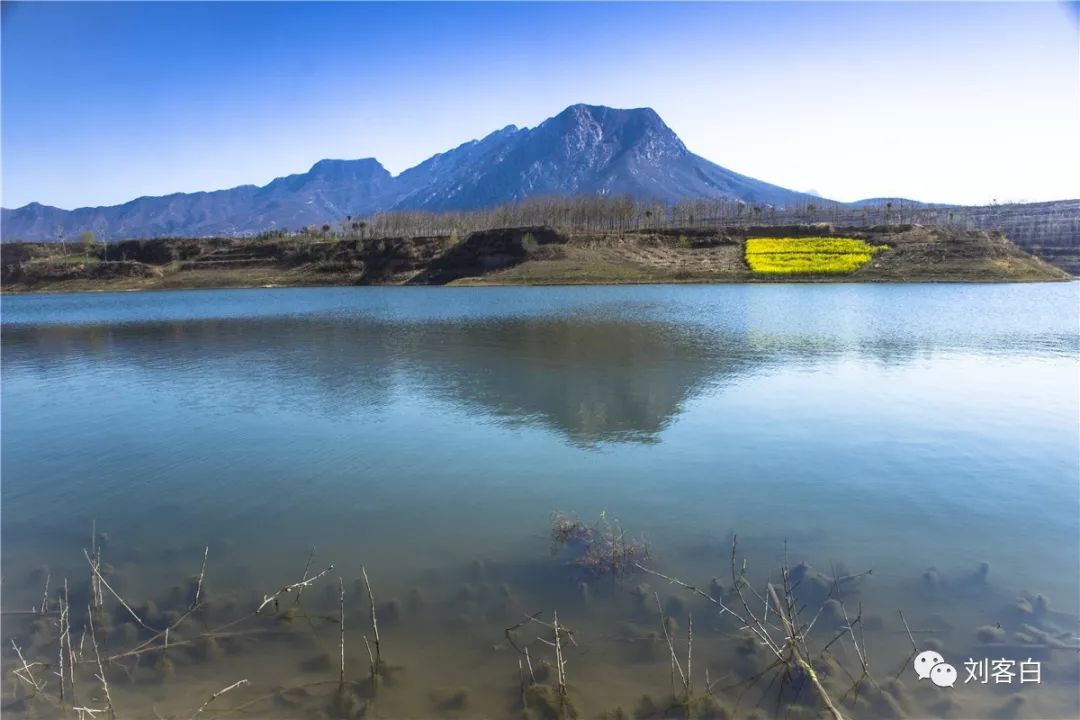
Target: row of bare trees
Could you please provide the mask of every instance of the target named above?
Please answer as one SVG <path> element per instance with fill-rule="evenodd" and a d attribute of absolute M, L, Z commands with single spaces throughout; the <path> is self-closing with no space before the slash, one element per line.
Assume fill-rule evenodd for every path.
<path fill-rule="evenodd" d="M 276 230 L 261 234 L 266 238 L 302 235 L 327 237 L 370 238 L 459 234 L 498 228 L 546 225 L 569 230 L 598 232 L 674 228 L 709 228 L 739 225 L 785 225 L 823 222 L 847 226 L 868 226 L 906 224 L 947 225 L 965 228 L 1002 229 L 1021 233 L 1035 242 L 1040 235 L 1069 236 L 1080 226 L 1080 202 L 974 206 L 939 206 L 888 199 L 852 205 L 825 200 L 802 202 L 785 207 L 727 199 L 697 199 L 668 203 L 641 200 L 626 196 L 597 196 L 581 197 L 553 197 L 537 198 L 486 209 L 438 212 L 404 210 L 373 213 L 367 216 L 347 216 L 336 222 L 306 227 L 296 231 Z"/>

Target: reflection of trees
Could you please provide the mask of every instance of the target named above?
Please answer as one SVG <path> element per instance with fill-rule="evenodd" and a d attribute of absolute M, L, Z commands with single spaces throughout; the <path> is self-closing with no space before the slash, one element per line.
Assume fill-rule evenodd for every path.
<path fill-rule="evenodd" d="M 111 325 L 19 325 L 3 327 L 4 370 L 27 369 L 42 379 L 109 373 L 104 386 L 120 392 L 168 383 L 190 395 L 192 403 L 214 406 L 224 401 L 248 409 L 285 407 L 336 418 L 388 408 L 396 391 L 431 396 L 510 423 L 542 423 L 580 443 L 619 440 L 650 441 L 665 428 L 693 396 L 758 369 L 787 363 L 814 364 L 849 353 L 890 365 L 910 362 L 924 352 L 976 345 L 996 351 L 1076 342 L 1074 338 L 987 336 L 956 340 L 848 328 L 847 337 L 822 327 L 799 327 L 798 320 L 766 311 L 756 320 L 752 302 L 719 324 L 663 323 L 652 317 L 609 314 L 488 318 L 464 321 L 398 321 L 351 317 L 278 317 L 196 320 Z"/>
<path fill-rule="evenodd" d="M 667 425 L 687 398 L 716 376 L 737 373 L 745 360 L 724 358 L 713 343 L 685 330 L 657 323 L 591 319 L 529 319 L 441 323 L 395 323 L 353 319 L 337 321 L 299 318 L 239 320 L 200 320 L 109 326 L 23 326 L 5 329 L 6 363 L 31 368 L 43 375 L 74 372 L 107 363 L 131 385 L 160 382 L 164 373 L 173 383 L 199 383 L 191 388 L 192 402 L 213 402 L 217 397 L 252 406 L 280 403 L 330 415 L 345 415 L 386 406 L 395 387 L 430 395 L 511 422 L 541 422 L 579 441 L 650 438 Z"/>

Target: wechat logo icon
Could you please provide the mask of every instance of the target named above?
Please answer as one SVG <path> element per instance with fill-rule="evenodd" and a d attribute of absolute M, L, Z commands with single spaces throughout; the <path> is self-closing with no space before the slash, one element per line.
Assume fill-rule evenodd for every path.
<path fill-rule="evenodd" d="M 928 679 L 938 687 L 953 687 L 957 678 L 957 671 L 955 667 L 945 662 L 942 655 L 934 651 L 923 651 L 915 657 L 913 664 L 919 679 Z"/>

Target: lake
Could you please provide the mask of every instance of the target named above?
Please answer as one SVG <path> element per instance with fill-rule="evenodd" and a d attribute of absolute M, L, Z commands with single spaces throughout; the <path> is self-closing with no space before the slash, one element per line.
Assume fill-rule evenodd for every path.
<path fill-rule="evenodd" d="M 225 637 L 202 654 L 172 648 L 169 664 L 152 654 L 109 670 L 114 704 L 131 715 L 190 714 L 214 690 L 245 677 L 251 682 L 210 705 L 225 717 L 307 716 L 327 706 L 322 687 L 339 673 L 339 575 L 346 595 L 346 675 L 362 678 L 370 665 L 363 635 L 372 638 L 360 566 L 365 566 L 379 608 L 382 655 L 393 668 L 372 706 L 379 717 L 520 717 L 518 652 L 503 631 L 539 611 L 574 629 L 574 644 L 565 649 L 570 696 L 584 718 L 619 708 L 644 715 L 671 695 L 670 658 L 653 595 L 662 600 L 683 649 L 688 613 L 693 612 L 695 686 L 702 691 L 706 669 L 725 710 L 814 717 L 809 689 L 793 697 L 747 680 L 763 661 L 713 605 L 653 575 L 594 575 L 573 564 L 573 547 L 553 553 L 551 526 L 554 511 L 648 542 L 647 566 L 707 589 L 714 575 L 731 585 L 732 534 L 752 585 L 776 582 L 785 559 L 829 576 L 860 575 L 842 599 L 853 618 L 862 607 L 861 642 L 878 681 L 847 707 L 854 716 L 1077 717 L 1080 631 L 1080 286 L 1076 283 L 1019 285 L 869 285 L 835 284 L 530 288 L 318 288 L 10 296 L 2 298 L 2 550 L 5 612 L 40 605 L 47 576 L 53 596 L 66 576 L 85 616 L 92 525 L 116 593 L 165 624 L 208 547 L 205 582 L 209 608 L 176 631 L 173 643 L 251 612 L 265 595 L 334 564 L 334 570 L 304 590 L 305 619 L 255 620 L 251 634 Z M 964 659 L 1041 661 L 1041 683 L 965 683 Z M 910 670 L 912 643 L 897 611 L 902 610 L 919 649 L 935 649 L 960 670 L 955 688 L 937 688 Z M 6 614 L 3 633 L 47 660 L 57 654 L 31 616 Z M 111 647 L 146 636 L 109 594 L 103 631 Z M 550 628 L 533 622 L 513 631 L 537 667 L 554 661 Z M 850 635 L 831 648 L 846 669 L 860 667 Z"/>

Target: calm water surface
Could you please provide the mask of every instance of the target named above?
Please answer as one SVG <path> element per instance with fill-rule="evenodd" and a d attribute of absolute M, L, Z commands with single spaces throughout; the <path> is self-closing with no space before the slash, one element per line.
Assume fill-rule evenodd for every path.
<path fill-rule="evenodd" d="M 384 642 L 404 659 L 411 690 L 383 700 L 386 715 L 431 715 L 427 687 L 459 684 L 471 689 L 465 714 L 501 715 L 517 685 L 516 655 L 498 647 L 505 626 L 554 604 L 593 641 L 571 671 L 588 716 L 667 687 L 666 662 L 629 662 L 621 649 L 634 634 L 658 629 L 655 615 L 614 618 L 640 577 L 584 599 L 576 576 L 551 559 L 547 537 L 551 511 L 618 519 L 628 532 L 648 539 L 656 566 L 701 584 L 727 572 L 733 531 L 761 581 L 787 553 L 818 568 L 872 569 L 859 598 L 878 617 L 883 674 L 892 675 L 911 647 L 896 618 L 897 606 L 954 658 L 978 652 L 975 627 L 1009 622 L 1020 594 L 1043 594 L 1076 646 L 1080 552 L 1079 286 L 1072 284 L 976 286 L 918 285 L 673 286 L 482 289 L 342 288 L 23 296 L 3 298 L 2 523 L 5 608 L 30 606 L 41 594 L 38 567 L 86 581 L 81 555 L 92 521 L 109 536 L 105 552 L 133 597 L 150 597 L 198 570 L 204 545 L 211 545 L 207 584 L 225 593 L 265 592 L 299 578 L 311 547 L 351 585 L 363 563 L 385 599 L 425 596 L 432 617 L 386 625 Z M 911 676 L 908 713 L 960 717 L 1008 710 L 1018 717 L 1068 717 L 1077 715 L 1077 653 L 1054 650 L 1045 657 L 1046 682 L 1006 692 L 956 686 L 959 705 L 941 708 Z M 514 600 L 505 616 L 481 610 L 472 622 L 444 624 L 466 582 L 483 601 L 488 585 Z M 710 641 L 705 628 L 701 661 L 716 678 L 731 670 L 723 632 Z M 304 670 L 293 661 L 259 657 L 256 666 L 282 684 Z M 177 676 L 209 687 L 224 675 L 191 666 Z M 129 702 L 170 702 L 162 690 L 131 687 Z M 983 561 L 991 566 L 985 584 L 971 579 Z M 367 661 L 357 637 L 356 667 Z"/>

